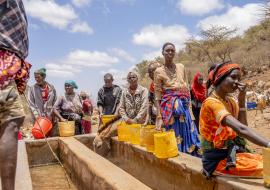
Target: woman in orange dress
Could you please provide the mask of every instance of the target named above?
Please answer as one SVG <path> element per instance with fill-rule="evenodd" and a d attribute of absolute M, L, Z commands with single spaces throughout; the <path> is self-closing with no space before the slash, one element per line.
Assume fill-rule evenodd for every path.
<path fill-rule="evenodd" d="M 251 154 L 246 148 L 246 143 L 244 139 L 245 138 L 258 145 L 266 147 L 270 147 L 270 142 L 247 126 L 247 121 L 245 103 L 246 86 L 240 82 L 241 73 L 239 65 L 231 62 L 225 62 L 216 65 L 214 69 L 209 73 L 208 82 L 214 89 L 210 96 L 204 101 L 201 109 L 200 122 L 201 144 L 203 151 L 203 156 L 202 160 L 203 166 L 203 172 L 207 177 L 211 177 L 214 171 L 220 174 L 225 174 L 237 176 L 252 176 L 261 177 L 263 167 L 261 155 Z M 230 94 L 236 91 L 239 90 L 238 101 L 235 100 Z"/>

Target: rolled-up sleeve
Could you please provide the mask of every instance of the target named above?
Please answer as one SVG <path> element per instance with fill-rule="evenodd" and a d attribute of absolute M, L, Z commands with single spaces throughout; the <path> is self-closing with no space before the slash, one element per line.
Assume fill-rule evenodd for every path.
<path fill-rule="evenodd" d="M 98 95 L 97 106 L 99 106 L 103 107 L 104 103 L 103 90 L 104 89 L 100 89 L 98 92 Z"/>
<path fill-rule="evenodd" d="M 154 80 L 155 96 L 155 100 L 161 100 L 162 92 L 162 81 L 161 76 L 158 70 L 159 69 L 157 69 L 154 74 Z"/>
<path fill-rule="evenodd" d="M 137 115 L 134 120 L 139 123 L 142 123 L 143 124 L 147 118 L 149 105 L 148 95 L 148 91 L 145 87 L 142 92 L 142 104 L 140 109 Z"/>
<path fill-rule="evenodd" d="M 59 96 L 56 101 L 53 107 L 54 107 L 55 110 L 60 111 L 61 109 L 63 97 L 61 96 Z"/>
<path fill-rule="evenodd" d="M 125 93 L 123 90 L 122 92 L 119 105 L 120 105 L 119 109 L 119 113 L 123 120 L 126 121 L 129 119 L 126 113 L 125 108 Z"/>

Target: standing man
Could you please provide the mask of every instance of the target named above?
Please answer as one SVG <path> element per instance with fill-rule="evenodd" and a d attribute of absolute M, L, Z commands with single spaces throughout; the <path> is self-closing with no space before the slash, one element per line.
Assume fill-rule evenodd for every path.
<path fill-rule="evenodd" d="M 26 83 L 29 76 L 29 72 L 31 65 L 24 61 L 28 54 L 27 20 L 22 0 L 0 0 L 0 75 L 0 173 L 2 186 L 2 190 L 14 190 L 15 186 L 15 177 L 17 161 L 18 131 L 24 120 L 23 108 L 21 103 L 19 94 L 23 93 L 26 87 Z"/>
<path fill-rule="evenodd" d="M 57 98 L 56 91 L 53 85 L 50 84 L 45 80 L 46 76 L 46 68 L 42 68 L 37 70 L 34 72 L 34 76 L 37 83 L 32 86 L 31 86 L 28 92 L 28 98 L 30 105 L 30 107 L 36 118 L 39 116 L 45 117 L 51 120 L 52 122 L 52 116 L 54 103 L 55 103 Z"/>
<path fill-rule="evenodd" d="M 122 91 L 120 87 L 116 85 L 113 84 L 113 78 L 112 74 L 108 73 L 104 75 L 104 81 L 105 85 L 98 91 L 98 99 L 97 104 L 99 111 L 100 115 L 117 115 L 118 113 L 119 105 Z"/>

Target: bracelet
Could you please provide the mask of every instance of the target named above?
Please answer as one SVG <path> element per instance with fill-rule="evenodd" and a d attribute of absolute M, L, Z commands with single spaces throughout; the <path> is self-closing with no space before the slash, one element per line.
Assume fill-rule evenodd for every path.
<path fill-rule="evenodd" d="M 246 111 L 247 110 L 244 106 L 243 108 L 239 108 L 239 111 Z"/>

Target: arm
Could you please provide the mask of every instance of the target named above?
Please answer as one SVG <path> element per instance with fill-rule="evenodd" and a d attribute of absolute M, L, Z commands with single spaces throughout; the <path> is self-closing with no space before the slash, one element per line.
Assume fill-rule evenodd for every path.
<path fill-rule="evenodd" d="M 33 92 L 33 88 L 31 86 L 28 92 L 28 99 L 30 106 L 30 108 L 32 112 L 36 119 L 39 115 L 39 113 L 37 108 L 35 104 L 35 100 Z"/>
<path fill-rule="evenodd" d="M 123 91 L 122 93 L 119 105 L 119 113 L 123 120 L 126 122 L 130 119 L 129 118 L 126 113 L 125 108 L 125 94 Z"/>
<path fill-rule="evenodd" d="M 156 125 L 156 129 L 160 131 L 163 124 L 162 116 L 161 111 L 160 104 L 161 100 L 162 88 L 162 81 L 159 75 L 156 70 L 154 74 L 154 78 L 155 94 L 155 105 L 157 109 Z"/>
<path fill-rule="evenodd" d="M 104 90 L 100 89 L 98 93 L 98 97 L 97 104 L 99 112 L 100 116 L 101 115 L 103 114 L 103 104 L 104 100 L 103 102 L 102 91 Z"/>
<path fill-rule="evenodd" d="M 243 124 L 233 117 L 234 116 L 228 115 L 222 120 L 222 124 L 230 127 L 235 131 L 241 136 L 258 145 L 261 146 L 267 147 L 269 145 L 269 141 L 265 138 L 259 135 L 253 130 L 247 126 Z"/>
<path fill-rule="evenodd" d="M 144 89 L 142 93 L 142 104 L 140 109 L 137 115 L 134 119 L 135 123 L 140 123 L 144 118 L 145 116 L 147 120 L 148 116 L 148 110 L 149 106 L 148 95 L 148 90 L 146 89 Z"/>
<path fill-rule="evenodd" d="M 246 85 L 243 85 L 239 83 L 238 87 L 239 89 L 238 104 L 240 109 L 239 112 L 238 120 L 243 124 L 246 125 L 248 125 L 247 118 L 246 110 L 245 106 L 246 102 L 245 103 L 246 95 Z"/>
<path fill-rule="evenodd" d="M 59 112 L 62 102 L 62 97 L 59 97 L 55 103 L 53 108 L 53 112 L 57 118 L 61 121 L 65 121 L 65 120 L 61 115 Z"/>
<path fill-rule="evenodd" d="M 119 93 L 116 100 L 116 104 L 117 106 L 114 114 L 117 115 L 119 115 L 120 101 L 121 101 L 122 89 L 121 90 L 120 88 Z"/>

